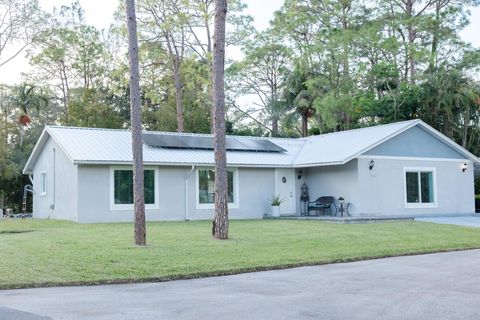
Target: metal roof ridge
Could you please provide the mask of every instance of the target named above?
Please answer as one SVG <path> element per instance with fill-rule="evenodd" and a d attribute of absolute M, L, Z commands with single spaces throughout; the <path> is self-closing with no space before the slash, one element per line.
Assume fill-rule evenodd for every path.
<path fill-rule="evenodd" d="M 54 129 L 59 129 L 78 130 L 83 130 L 88 131 L 86 130 L 97 131 L 120 131 L 129 132 L 129 130 L 128 129 L 124 129 L 116 128 L 118 129 L 112 128 L 105 128 L 85 127 L 65 126 L 59 125 L 46 125 L 47 128 Z"/>
<path fill-rule="evenodd" d="M 131 130 L 126 128 L 122 129 L 118 128 L 106 128 L 84 127 L 67 126 L 57 125 L 47 125 L 48 128 L 57 129 L 80 130 L 103 131 L 110 131 L 131 132 Z M 194 136 L 213 137 L 213 134 L 207 133 L 198 133 L 180 132 L 160 131 L 142 130 L 142 134 L 159 134 L 181 136 Z M 274 140 L 297 141 L 305 141 L 309 139 L 305 137 L 292 138 L 286 137 L 272 137 L 252 136 L 230 135 L 226 135 L 226 137 L 237 138 L 244 139 L 242 138 L 259 139 Z"/>
<path fill-rule="evenodd" d="M 412 119 L 410 120 L 400 121 L 389 123 L 377 125 L 373 125 L 371 126 L 352 129 L 350 129 L 339 131 L 326 133 L 317 135 L 310 136 L 306 139 L 310 140 L 331 135 L 342 134 L 346 133 L 347 132 L 352 132 L 356 131 L 367 130 L 373 128 L 385 127 L 395 125 L 402 124 L 402 123 L 406 125 L 407 124 L 417 122 L 421 122 L 421 120 L 419 119 Z"/>

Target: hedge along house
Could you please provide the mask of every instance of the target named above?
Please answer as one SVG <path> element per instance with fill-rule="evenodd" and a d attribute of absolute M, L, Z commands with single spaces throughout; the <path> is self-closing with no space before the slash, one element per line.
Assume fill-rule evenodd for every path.
<path fill-rule="evenodd" d="M 229 211 L 231 218 L 261 218 L 270 212 L 270 201 L 277 193 L 284 201 L 279 208 L 282 215 L 295 215 L 301 213 L 300 190 L 304 183 L 308 186 L 311 200 L 321 196 L 343 197 L 350 204 L 349 211 L 352 216 L 410 216 L 468 214 L 474 213 L 474 171 L 479 164 L 479 159 L 420 120 L 407 121 L 304 138 L 283 138 L 227 137 L 227 147 Z M 71 220 L 83 223 L 133 221 L 131 132 L 124 130 L 114 130 L 49 126 L 45 128 L 24 169 L 24 173 L 32 176 L 34 192 L 33 201 L 33 217 Z M 147 220 L 175 220 L 210 219 L 213 215 L 213 201 L 214 159 L 211 135 L 145 132 L 143 136 L 144 148 L 146 214 Z"/>

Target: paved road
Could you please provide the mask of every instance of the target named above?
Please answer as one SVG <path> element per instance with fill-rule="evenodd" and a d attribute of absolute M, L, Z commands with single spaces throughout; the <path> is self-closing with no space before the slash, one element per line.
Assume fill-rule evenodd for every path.
<path fill-rule="evenodd" d="M 419 221 L 436 223 L 443 224 L 449 224 L 463 226 L 475 227 L 480 228 L 480 216 L 460 216 L 458 217 L 443 217 L 421 218 L 416 218 L 415 221 Z"/>
<path fill-rule="evenodd" d="M 230 276 L 157 283 L 81 287 L 71 287 L 0 291 L 0 320 L 16 319 L 23 320 L 45 319 L 40 316 L 48 317 L 55 320 L 66 319 L 116 319 L 262 319 L 436 319 L 480 319 L 480 250 L 466 251 L 385 259 L 245 274 Z M 26 312 L 14 316 L 14 310 Z M 10 308 L 6 312 L 2 307 Z M 39 315 L 36 319 L 32 314 Z"/>

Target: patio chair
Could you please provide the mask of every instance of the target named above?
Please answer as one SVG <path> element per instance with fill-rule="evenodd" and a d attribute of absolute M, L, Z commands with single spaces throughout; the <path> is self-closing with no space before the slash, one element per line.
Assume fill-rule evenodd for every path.
<path fill-rule="evenodd" d="M 322 196 L 311 202 L 308 202 L 308 215 L 310 215 L 310 211 L 314 211 L 318 217 L 320 210 L 324 216 L 327 209 L 329 213 L 329 214 L 333 216 L 332 210 L 332 206 L 334 209 L 333 213 L 337 211 L 335 203 L 335 197 L 331 196 Z"/>

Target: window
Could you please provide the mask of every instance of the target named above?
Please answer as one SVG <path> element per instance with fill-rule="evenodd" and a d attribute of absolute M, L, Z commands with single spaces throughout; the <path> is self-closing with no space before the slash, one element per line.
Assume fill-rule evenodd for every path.
<path fill-rule="evenodd" d="M 211 169 L 197 169 L 197 208 L 212 208 L 215 201 L 215 188 L 214 184 L 215 176 L 215 171 Z M 237 170 L 227 170 L 227 179 L 228 183 L 227 190 L 228 203 L 230 204 L 230 207 L 235 207 L 238 201 L 236 193 L 237 192 L 236 181 L 237 180 L 236 176 Z"/>
<path fill-rule="evenodd" d="M 436 198 L 435 193 L 435 169 L 421 168 L 416 169 L 414 168 L 409 168 L 405 170 L 406 199 L 407 206 L 414 207 L 430 207 L 435 205 Z"/>
<path fill-rule="evenodd" d="M 118 169 L 114 168 L 111 173 L 112 177 L 112 188 L 111 192 L 112 196 L 112 209 L 132 209 L 134 201 L 133 190 L 133 171 L 129 169 Z M 156 198 L 156 170 L 150 169 L 144 171 L 144 193 L 146 208 L 151 207 L 158 203 Z"/>
<path fill-rule="evenodd" d="M 44 196 L 47 194 L 47 173 L 45 172 L 41 172 L 40 175 L 40 193 L 43 197 Z"/>

